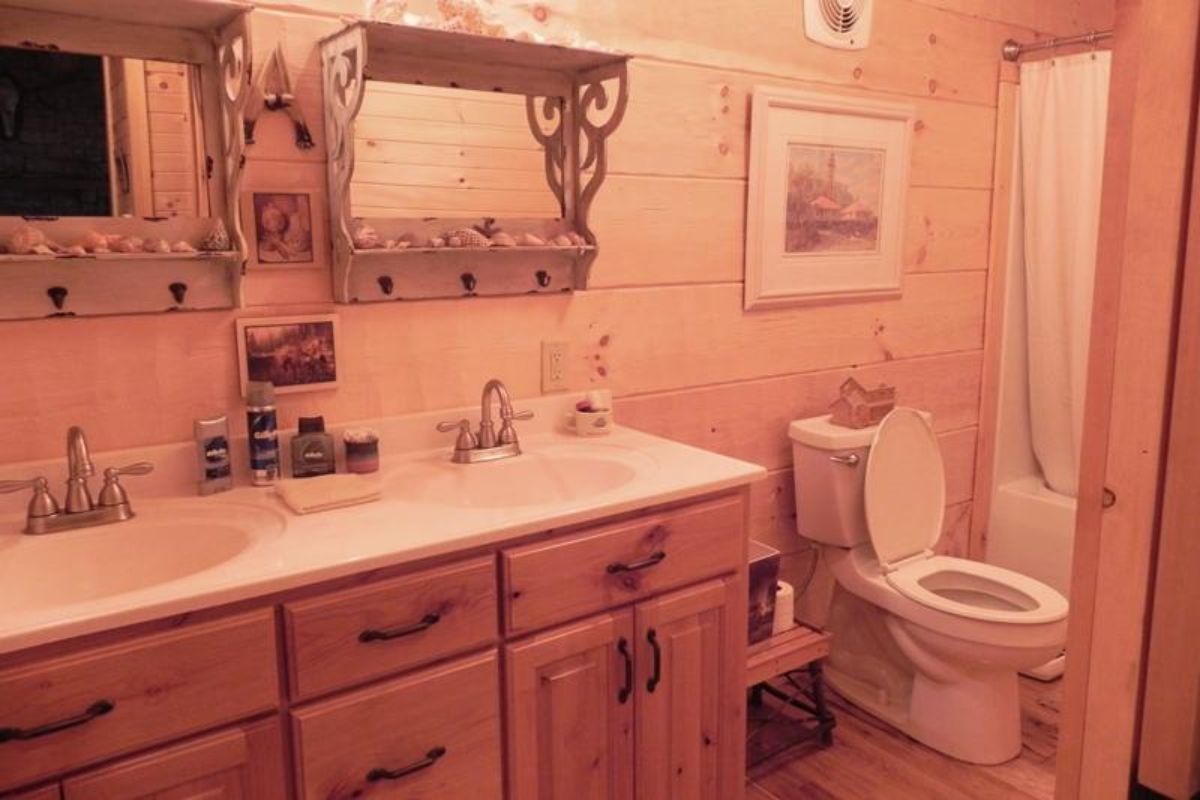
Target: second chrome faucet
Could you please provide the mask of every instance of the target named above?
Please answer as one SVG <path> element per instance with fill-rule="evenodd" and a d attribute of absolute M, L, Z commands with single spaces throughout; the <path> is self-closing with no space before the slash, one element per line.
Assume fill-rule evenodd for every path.
<path fill-rule="evenodd" d="M 527 420 L 533 417 L 533 411 L 514 412 L 509 393 L 503 382 L 492 378 L 484 387 L 481 398 L 481 417 L 477 434 L 473 432 L 469 419 L 439 423 L 437 429 L 443 432 L 459 431 L 452 458 L 455 463 L 476 463 L 512 457 L 521 453 L 517 432 L 512 422 L 518 420 Z M 492 406 L 493 396 L 498 400 L 500 425 L 498 432 L 492 417 Z"/>

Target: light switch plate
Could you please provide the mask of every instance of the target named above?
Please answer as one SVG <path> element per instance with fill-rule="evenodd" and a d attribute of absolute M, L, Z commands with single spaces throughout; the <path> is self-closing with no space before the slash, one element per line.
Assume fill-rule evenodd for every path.
<path fill-rule="evenodd" d="M 542 350 L 541 387 L 543 393 L 564 391 L 568 388 L 567 381 L 567 361 L 569 345 L 566 341 L 542 341 Z"/>

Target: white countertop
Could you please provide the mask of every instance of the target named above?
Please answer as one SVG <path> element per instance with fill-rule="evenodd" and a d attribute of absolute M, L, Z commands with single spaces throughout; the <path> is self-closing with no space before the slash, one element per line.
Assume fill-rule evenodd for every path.
<path fill-rule="evenodd" d="M 766 475 L 762 467 L 618 426 L 610 436 L 585 438 L 556 430 L 553 422 L 522 430 L 523 456 L 486 464 L 458 465 L 449 463 L 450 447 L 386 453 L 380 479 L 382 501 L 304 516 L 292 514 L 270 488 L 243 487 L 204 498 L 189 495 L 194 483 L 155 486 L 140 499 L 136 482 L 127 481 L 138 518 L 130 522 L 39 536 L 19 534 L 24 517 L 19 511 L 0 514 L 0 653 L 260 596 L 321 581 L 510 540 L 550 528 L 585 522 L 645 507 L 748 484 Z M 138 584 L 138 569 L 155 569 L 163 559 L 187 560 L 192 573 L 129 591 L 114 592 L 95 586 Z M 561 419 L 562 401 L 532 403 L 546 408 L 543 419 Z M 433 415 L 420 415 L 407 430 L 426 430 Z M 180 446 L 166 460 L 190 457 L 190 446 Z M 159 547 L 163 536 L 178 537 L 179 546 Z M 94 460 L 100 468 L 116 461 L 97 455 Z M 177 464 L 166 473 L 187 475 L 188 469 Z M 400 438 L 394 425 L 384 435 Z M 0 478 L 17 474 L 5 467 Z"/>

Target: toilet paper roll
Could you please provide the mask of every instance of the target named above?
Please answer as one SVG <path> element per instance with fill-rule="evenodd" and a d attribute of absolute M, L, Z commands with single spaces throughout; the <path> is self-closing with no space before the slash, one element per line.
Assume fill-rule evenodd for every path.
<path fill-rule="evenodd" d="M 777 635 L 787 631 L 794 627 L 794 607 L 795 601 L 793 585 L 784 581 L 778 581 L 778 588 L 775 599 L 772 635 Z"/>

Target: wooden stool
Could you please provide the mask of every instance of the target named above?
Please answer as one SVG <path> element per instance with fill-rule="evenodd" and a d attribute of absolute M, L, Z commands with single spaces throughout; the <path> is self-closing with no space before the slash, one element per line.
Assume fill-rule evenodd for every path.
<path fill-rule="evenodd" d="M 804 733 L 785 747 L 776 749 L 755 759 L 755 764 L 806 740 L 816 738 L 823 748 L 832 745 L 836 720 L 825 700 L 823 675 L 821 660 L 829 654 L 830 635 L 797 621 L 796 627 L 751 645 L 748 650 L 746 681 L 750 694 L 750 703 L 758 707 L 762 704 L 764 692 L 812 717 L 814 724 L 805 728 Z M 773 678 L 802 669 L 808 672 L 809 686 L 790 694 L 768 683 Z"/>

